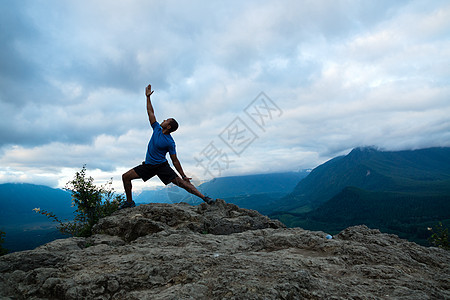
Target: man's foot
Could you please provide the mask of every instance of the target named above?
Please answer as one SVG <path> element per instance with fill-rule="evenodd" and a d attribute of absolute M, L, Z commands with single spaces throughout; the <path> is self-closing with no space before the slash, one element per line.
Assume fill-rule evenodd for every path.
<path fill-rule="evenodd" d="M 203 199 L 207 204 L 211 204 L 215 203 L 215 200 L 207 196 Z"/>
<path fill-rule="evenodd" d="M 129 202 L 127 201 L 123 203 L 119 208 L 119 210 L 127 208 L 131 208 L 136 206 L 134 201 Z"/>

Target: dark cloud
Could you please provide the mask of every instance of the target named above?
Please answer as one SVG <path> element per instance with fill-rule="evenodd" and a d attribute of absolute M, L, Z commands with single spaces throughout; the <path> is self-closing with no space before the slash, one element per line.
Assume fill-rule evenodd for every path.
<path fill-rule="evenodd" d="M 23 13 L 20 6 L 17 1 L 7 1 L 2 3 L 2 8 L 0 11 L 0 49 L 2 57 L 0 61 L 0 71 L 2 76 L 16 80 L 21 79 L 28 79 L 32 77 L 35 65 L 29 63 L 32 60 L 23 53 L 26 51 L 24 41 L 29 40 L 36 40 L 36 36 L 38 33 Z"/>
<path fill-rule="evenodd" d="M 86 163 L 106 174 L 131 167 L 144 157 L 149 130 L 145 107 L 144 87 L 151 82 L 156 91 L 153 98 L 159 121 L 174 115 L 182 125 L 175 136 L 187 169 L 199 172 L 194 156 L 204 149 L 262 91 L 279 104 L 284 115 L 259 135 L 259 139 L 240 157 L 236 157 L 227 175 L 256 172 L 262 165 L 271 170 L 314 166 L 333 156 L 343 154 L 353 147 L 367 145 L 393 149 L 448 145 L 450 128 L 448 121 L 449 72 L 445 63 L 449 60 L 448 23 L 449 8 L 445 1 L 312 1 L 229 1 L 225 2 L 201 1 L 95 1 L 1 1 L 0 6 L 0 129 L 0 181 L 22 176 L 24 172 L 41 179 L 39 169 L 52 174 L 65 168 L 77 168 Z"/>
<path fill-rule="evenodd" d="M 35 53 L 33 51 L 33 47 L 28 48 L 39 40 L 39 32 L 35 29 L 23 10 L 20 3 L 16 1 L 6 1 L 1 3 L 0 16 L 0 53 L 1 57 L 0 62 L 0 106 L 4 103 L 11 104 L 19 107 L 29 100 L 30 95 L 37 95 L 41 85 L 45 83 L 40 77 L 37 65 L 34 60 Z"/>

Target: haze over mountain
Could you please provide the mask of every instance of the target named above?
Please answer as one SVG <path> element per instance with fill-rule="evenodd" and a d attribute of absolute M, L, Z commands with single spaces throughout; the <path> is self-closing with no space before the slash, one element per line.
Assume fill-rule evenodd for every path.
<path fill-rule="evenodd" d="M 291 192 L 300 180 L 309 174 L 309 170 L 302 170 L 298 172 L 292 172 L 261 174 L 238 176 L 222 177 L 213 179 L 198 186 L 198 189 L 204 194 L 214 198 L 220 198 L 239 205 L 246 208 L 257 209 L 268 204 L 268 202 L 275 201 Z M 164 188 L 155 190 L 147 190 L 137 194 L 134 198 L 137 203 L 147 203 L 151 202 L 162 203 L 175 203 L 183 201 L 192 204 L 200 204 L 202 200 L 175 186 L 170 185 Z"/>

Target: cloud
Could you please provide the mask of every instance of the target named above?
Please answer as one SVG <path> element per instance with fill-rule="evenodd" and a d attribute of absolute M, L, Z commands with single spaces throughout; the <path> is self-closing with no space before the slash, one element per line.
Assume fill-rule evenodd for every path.
<path fill-rule="evenodd" d="M 111 1 L 96 0 L 87 2 L 71 1 L 2 1 L 0 7 L 0 181 L 48 181 L 61 186 L 61 178 L 86 163 L 100 178 L 117 177 L 120 187 L 120 174 L 143 160 L 151 131 L 146 114 L 144 88 L 150 81 L 156 91 L 152 97 L 158 121 L 174 116 L 182 126 L 174 135 L 180 160 L 187 172 L 201 178 L 205 173 L 195 159 L 212 141 L 233 159 L 223 175 L 245 174 L 314 167 L 336 155 L 344 154 L 355 146 L 372 145 L 391 150 L 450 145 L 448 116 L 450 112 L 449 34 L 450 6 L 446 1 L 282 1 L 232 1 L 224 2 L 192 1 Z M 234 155 L 218 136 L 237 116 L 254 127 L 243 111 L 262 90 L 283 110 L 282 116 L 269 122 L 264 132 L 255 127 L 258 137 L 240 156 Z"/>

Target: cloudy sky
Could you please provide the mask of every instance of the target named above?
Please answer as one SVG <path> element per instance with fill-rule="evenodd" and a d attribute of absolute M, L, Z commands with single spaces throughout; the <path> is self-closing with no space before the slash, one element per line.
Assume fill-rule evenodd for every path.
<path fill-rule="evenodd" d="M 0 182 L 26 182 L 61 187 L 86 163 L 89 172 L 99 183 L 111 177 L 120 190 L 122 173 L 140 163 L 144 158 L 151 131 L 146 113 L 144 89 L 150 82 L 155 90 L 152 99 L 158 121 L 174 116 L 181 125 L 175 134 L 178 155 L 186 173 L 199 181 L 218 176 L 285 171 L 313 168 L 335 156 L 348 153 L 354 147 L 371 145 L 387 150 L 412 149 L 450 145 L 450 1 L 384 1 L 155 1 L 143 0 L 121 1 L 86 0 L 66 1 L 3 1 L 0 6 Z M 137 190 L 161 185 L 156 178 L 146 184 L 136 183 Z"/>

